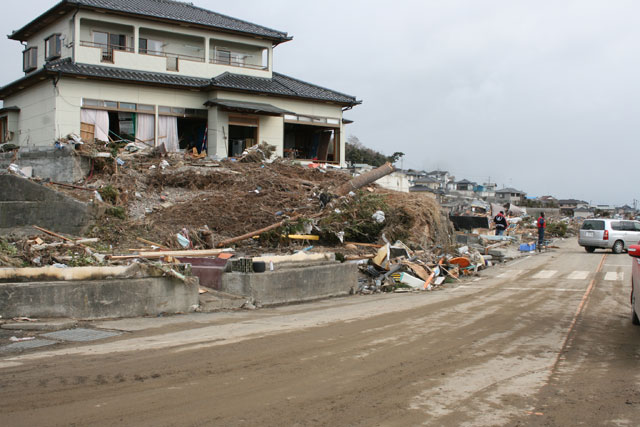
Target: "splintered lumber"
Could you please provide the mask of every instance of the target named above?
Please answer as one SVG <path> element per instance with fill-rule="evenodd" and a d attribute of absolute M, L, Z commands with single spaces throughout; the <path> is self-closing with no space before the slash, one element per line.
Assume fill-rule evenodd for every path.
<path fill-rule="evenodd" d="M 216 245 L 219 248 L 244 240 L 254 237 L 277 228 L 284 225 L 286 222 L 298 219 L 301 215 L 296 215 L 288 219 L 285 219 L 277 223 L 271 225 L 262 229 L 250 232 L 243 235 L 222 241 Z"/>
<path fill-rule="evenodd" d="M 32 227 L 44 233 L 61 239 L 67 241 L 73 242 L 74 240 L 61 235 L 48 230 L 34 225 Z"/>
<path fill-rule="evenodd" d="M 202 257 L 219 255 L 224 252 L 234 251 L 232 250 L 234 249 L 227 248 L 223 249 L 190 250 L 174 251 L 162 251 L 144 252 L 134 255 L 121 255 L 111 256 L 111 260 L 123 260 L 139 258 L 154 259 L 158 259 L 166 257 Z"/>
<path fill-rule="evenodd" d="M 350 192 L 363 187 L 395 171 L 395 168 L 388 162 L 377 168 L 359 175 L 341 186 L 336 191 L 336 195 L 343 196 Z"/>
<path fill-rule="evenodd" d="M 384 245 L 368 243 L 349 242 L 346 242 L 345 240 L 344 244 L 347 245 L 349 244 L 359 246 L 369 247 L 376 248 L 380 248 L 384 246 Z"/>
<path fill-rule="evenodd" d="M 164 249 L 165 250 L 169 250 L 169 248 L 164 245 L 159 244 L 142 238 L 140 237 L 136 237 L 137 240 L 143 243 L 149 244 L 149 245 Z"/>

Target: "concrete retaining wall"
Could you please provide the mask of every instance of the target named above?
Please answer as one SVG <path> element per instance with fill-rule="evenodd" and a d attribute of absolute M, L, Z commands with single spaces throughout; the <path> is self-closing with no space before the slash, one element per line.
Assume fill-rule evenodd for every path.
<path fill-rule="evenodd" d="M 92 319 L 145 316 L 166 313 L 177 313 L 193 311 L 192 307 L 198 305 L 198 280 L 188 284 L 176 279 L 167 277 L 152 277 L 148 278 L 46 282 L 12 283 L 0 284 L 0 315 L 5 318 L 24 316 L 35 318 L 50 318 L 61 317 L 81 319 Z"/>
<path fill-rule="evenodd" d="M 94 215 L 94 210 L 91 206 L 35 182 L 9 174 L 1 174 L 0 179 L 0 234 L 19 233 L 21 228 L 33 233 L 32 225 L 37 225 L 53 231 L 78 235 L 82 235 Z"/>
<path fill-rule="evenodd" d="M 357 287 L 357 265 L 349 263 L 334 263 L 301 268 L 293 268 L 249 274 L 243 273 L 223 273 L 221 283 L 221 291 L 250 298 L 264 305 L 272 305 L 306 301 L 323 298 L 346 295 Z"/>
<path fill-rule="evenodd" d="M 32 167 L 32 176 L 64 183 L 73 183 L 86 177 L 90 170 L 90 161 L 86 158 L 74 155 L 69 149 L 50 149 L 38 151 L 24 151 L 22 148 L 18 153 L 16 160 L 13 162 L 22 168 L 28 167 Z M 13 160 L 14 153 L 11 152 L 7 153 L 0 153 L 0 169 L 6 170 Z"/>

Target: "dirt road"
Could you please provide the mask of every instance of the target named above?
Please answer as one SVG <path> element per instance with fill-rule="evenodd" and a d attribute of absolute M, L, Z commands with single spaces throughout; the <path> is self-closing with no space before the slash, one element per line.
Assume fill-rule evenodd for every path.
<path fill-rule="evenodd" d="M 431 293 L 360 296 L 252 312 L 192 315 L 163 319 L 145 319 L 105 322 L 99 327 L 129 331 L 118 337 L 86 345 L 72 345 L 0 359 L 0 426 L 91 425 L 180 426 L 219 425 L 443 425 L 447 426 L 532 425 L 639 425 L 640 413 L 640 329 L 632 326 L 629 319 L 630 259 L 627 255 L 587 254 L 571 239 L 555 251 L 521 259 L 506 266 L 485 271 L 479 279 Z"/>

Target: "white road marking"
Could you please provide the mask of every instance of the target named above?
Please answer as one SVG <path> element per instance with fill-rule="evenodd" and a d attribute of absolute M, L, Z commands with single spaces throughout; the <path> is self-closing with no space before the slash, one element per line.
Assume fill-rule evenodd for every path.
<path fill-rule="evenodd" d="M 503 272 L 496 277 L 500 278 L 513 278 L 523 273 L 523 270 L 508 270 Z"/>
<path fill-rule="evenodd" d="M 583 280 L 587 278 L 590 272 L 586 271 L 574 271 L 566 277 L 568 278 L 566 279 L 575 280 Z"/>
<path fill-rule="evenodd" d="M 556 270 L 541 270 L 541 271 L 534 275 L 533 278 L 536 279 L 548 279 L 554 276 L 557 272 Z"/>
<path fill-rule="evenodd" d="M 604 280 L 609 281 L 623 281 L 624 279 L 624 273 L 622 272 L 607 272 L 605 275 Z"/>

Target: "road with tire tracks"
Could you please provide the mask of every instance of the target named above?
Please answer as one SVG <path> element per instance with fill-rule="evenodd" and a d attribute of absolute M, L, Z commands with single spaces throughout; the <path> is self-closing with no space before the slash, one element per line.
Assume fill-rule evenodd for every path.
<path fill-rule="evenodd" d="M 96 327 L 125 332 L 117 337 L 82 345 L 63 345 L 0 358 L 0 426 L 133 425 L 139 426 L 254 425 L 364 425 L 527 426 L 608 425 L 627 426 L 640 425 L 640 328 L 631 325 L 629 299 L 631 258 L 600 251 L 588 254 L 571 238 L 555 249 L 483 271 L 479 277 L 432 292 L 359 296 L 247 312 L 198 314 L 159 319 L 137 319 L 95 323 Z"/>

